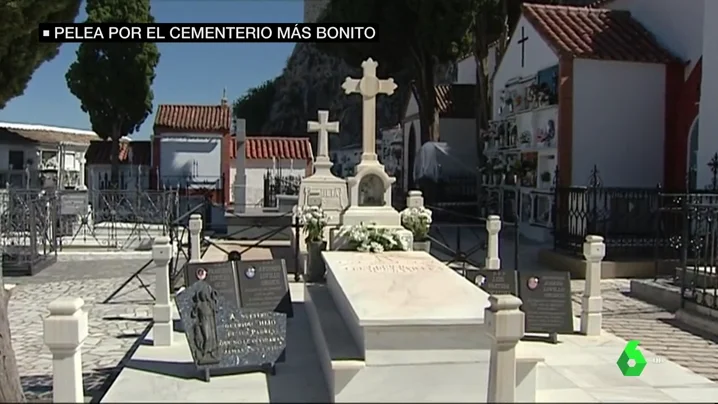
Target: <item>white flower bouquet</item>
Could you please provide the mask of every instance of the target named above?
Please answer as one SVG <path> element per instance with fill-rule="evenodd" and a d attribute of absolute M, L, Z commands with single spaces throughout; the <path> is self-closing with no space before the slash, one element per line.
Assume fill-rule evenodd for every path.
<path fill-rule="evenodd" d="M 298 213 L 300 223 L 303 227 L 303 231 L 307 234 L 306 242 L 318 242 L 323 241 L 324 228 L 325 228 L 328 222 L 328 217 L 321 207 L 315 206 L 304 206 Z"/>
<path fill-rule="evenodd" d="M 418 242 L 425 241 L 428 237 L 429 230 L 432 222 L 432 212 L 428 209 L 422 206 L 423 207 L 413 207 L 404 209 L 401 213 L 401 222 L 403 227 L 412 232 L 415 241 Z"/>
<path fill-rule="evenodd" d="M 399 236 L 397 232 L 387 228 L 377 227 L 374 225 L 368 225 L 362 224 L 353 226 L 348 231 L 348 238 L 350 246 L 357 251 L 378 253 L 386 251 L 407 251 L 409 247 Z"/>

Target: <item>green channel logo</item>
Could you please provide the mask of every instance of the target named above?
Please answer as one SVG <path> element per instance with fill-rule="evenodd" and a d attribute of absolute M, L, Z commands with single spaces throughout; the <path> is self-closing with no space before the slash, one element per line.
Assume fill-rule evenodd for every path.
<path fill-rule="evenodd" d="M 616 363 L 624 376 L 640 376 L 646 366 L 647 362 L 641 351 L 638 348 L 640 341 L 636 340 L 632 340 L 628 342 Z"/>

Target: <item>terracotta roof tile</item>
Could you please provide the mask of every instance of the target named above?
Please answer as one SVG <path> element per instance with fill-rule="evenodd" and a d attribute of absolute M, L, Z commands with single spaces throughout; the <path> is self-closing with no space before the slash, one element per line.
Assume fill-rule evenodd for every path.
<path fill-rule="evenodd" d="M 159 105 L 156 115 L 154 126 L 156 130 L 185 131 L 199 133 L 229 133 L 231 126 L 231 110 L 229 106 L 225 105 L 166 105 Z"/>
<path fill-rule="evenodd" d="M 310 139 L 306 137 L 298 137 L 294 138 L 286 137 L 268 137 L 248 136 L 246 139 L 246 147 L 245 155 L 247 159 L 265 159 L 304 160 L 310 161 L 314 159 Z M 232 158 L 236 158 L 236 147 L 232 147 L 235 152 L 230 153 Z"/>
<path fill-rule="evenodd" d="M 629 11 L 576 7 L 528 4 L 523 4 L 524 15 L 548 44 L 560 55 L 568 55 L 576 58 L 653 63 L 667 63 L 678 62 L 677 58 L 659 44 L 651 33 L 632 17 Z"/>
<path fill-rule="evenodd" d="M 119 160 L 120 164 L 144 165 L 148 166 L 151 165 L 152 147 L 150 141 L 120 141 Z M 111 142 L 107 141 L 93 141 L 86 152 L 85 157 L 88 165 L 110 164 L 111 148 Z"/>

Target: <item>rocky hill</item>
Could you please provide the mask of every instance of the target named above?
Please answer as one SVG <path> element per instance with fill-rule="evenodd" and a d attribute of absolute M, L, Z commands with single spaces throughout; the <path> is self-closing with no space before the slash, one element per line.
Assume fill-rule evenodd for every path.
<path fill-rule="evenodd" d="M 347 76 L 361 77 L 361 68 L 349 66 L 341 60 L 323 53 L 311 44 L 297 44 L 283 72 L 276 85 L 276 92 L 269 119 L 263 130 L 264 133 L 281 135 L 300 134 L 306 133 L 307 120 L 317 120 L 317 110 L 327 108 L 330 112 L 330 119 L 340 121 L 341 136 L 333 136 L 334 140 L 339 146 L 360 143 L 362 104 L 360 95 L 345 95 L 341 85 Z M 409 83 L 405 75 L 393 76 L 399 87 L 396 93 L 390 97 L 379 96 L 377 104 L 378 129 L 395 125 L 401 120 L 401 116 L 409 91 Z"/>

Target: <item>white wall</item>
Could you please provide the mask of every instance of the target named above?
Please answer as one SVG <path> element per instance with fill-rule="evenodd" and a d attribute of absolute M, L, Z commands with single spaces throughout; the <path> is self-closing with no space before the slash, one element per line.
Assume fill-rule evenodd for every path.
<path fill-rule="evenodd" d="M 500 91 L 504 89 L 507 82 L 518 77 L 529 77 L 534 75 L 540 70 L 554 66 L 558 64 L 558 58 L 524 17 L 521 17 L 508 45 L 504 56 L 499 65 L 494 77 L 493 86 L 493 101 L 492 116 L 496 116 L 498 112 L 498 108 L 501 102 L 499 97 Z M 524 67 L 521 66 L 521 45 L 517 42 L 521 36 L 523 26 L 525 35 L 528 39 L 525 43 L 525 60 Z"/>
<path fill-rule="evenodd" d="M 149 181 L 151 166 L 120 165 L 119 169 L 121 178 L 124 173 L 124 181 L 125 189 L 134 189 L 139 185 L 140 189 L 147 190 L 150 186 Z M 87 185 L 89 189 L 101 189 L 102 183 L 106 175 L 108 179 L 111 178 L 111 165 L 106 164 L 100 165 L 91 165 L 87 167 Z"/>
<path fill-rule="evenodd" d="M 456 84 L 476 84 L 476 67 L 475 58 L 472 56 L 463 60 L 462 60 L 457 63 L 457 77 Z"/>
<path fill-rule="evenodd" d="M 705 167 L 718 150 L 718 113 L 718 78 L 715 74 L 718 68 L 718 26 L 715 22 L 718 17 L 718 1 L 705 1 L 705 20 L 703 25 L 705 38 L 711 38 L 703 42 L 703 52 L 701 92 L 699 116 L 699 127 L 697 161 L 697 187 L 702 188 L 711 184 L 713 174 Z"/>
<path fill-rule="evenodd" d="M 573 170 L 572 185 L 587 185 L 594 163 L 598 168 L 604 185 L 626 187 L 652 187 L 663 181 L 665 84 L 665 65 L 587 60 L 574 60 Z"/>
<path fill-rule="evenodd" d="M 267 170 L 277 167 L 277 174 L 281 168 L 281 176 L 297 176 L 302 178 L 306 177 L 306 173 L 307 165 L 305 161 L 297 160 L 292 161 L 286 160 L 276 161 L 276 167 L 271 159 L 248 159 L 246 162 L 246 190 L 245 205 L 248 207 L 252 206 L 261 207 L 263 202 L 264 180 Z M 234 176 L 232 176 L 232 181 L 234 181 Z M 232 190 L 234 184 L 232 183 Z"/>
<path fill-rule="evenodd" d="M 659 42 L 682 60 L 690 62 L 686 70 L 687 76 L 703 52 L 703 24 L 704 4 L 716 2 L 714 0 L 707 2 L 703 0 L 615 0 L 606 6 L 610 8 L 630 11 L 632 16 L 654 34 Z M 711 18 L 711 25 L 715 25 L 715 18 Z"/>
<path fill-rule="evenodd" d="M 160 174 L 163 179 L 167 179 L 171 182 L 175 182 L 181 177 L 188 177 L 192 176 L 207 180 L 221 177 L 222 135 L 169 134 L 163 134 L 161 138 L 161 149 Z"/>

